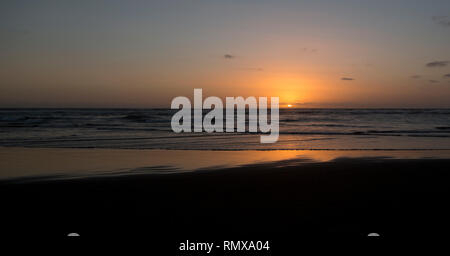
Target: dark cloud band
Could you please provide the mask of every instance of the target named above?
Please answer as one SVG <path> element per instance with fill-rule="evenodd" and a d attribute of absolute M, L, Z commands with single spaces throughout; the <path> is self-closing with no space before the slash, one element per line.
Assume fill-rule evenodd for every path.
<path fill-rule="evenodd" d="M 450 17 L 448 16 L 433 16 L 432 18 L 433 22 L 434 22 L 439 25 L 447 27 L 450 27 Z"/>
<path fill-rule="evenodd" d="M 444 67 L 448 65 L 449 61 L 432 61 L 434 62 L 430 62 L 426 64 L 426 67 Z"/>

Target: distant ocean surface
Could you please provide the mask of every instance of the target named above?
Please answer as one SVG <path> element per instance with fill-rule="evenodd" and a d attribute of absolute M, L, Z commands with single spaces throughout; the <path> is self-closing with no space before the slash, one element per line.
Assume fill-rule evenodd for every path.
<path fill-rule="evenodd" d="M 427 150 L 450 149 L 450 109 L 280 109 L 280 136 L 277 143 L 269 144 L 260 144 L 260 134 L 242 133 L 174 133 L 171 129 L 170 122 L 175 110 L 161 109 L 0 109 L 0 146 L 59 148 L 110 148 L 133 149 L 171 149 L 194 150 L 336 150 Z"/>

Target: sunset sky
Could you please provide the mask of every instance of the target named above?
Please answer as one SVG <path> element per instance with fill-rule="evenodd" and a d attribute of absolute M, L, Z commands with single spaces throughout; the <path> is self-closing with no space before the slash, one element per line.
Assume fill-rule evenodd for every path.
<path fill-rule="evenodd" d="M 173 96 L 192 96 L 194 88 L 203 88 L 204 96 L 280 96 L 280 102 L 298 107 L 450 107 L 450 13 L 450 0 L 364 1 L 233 1 L 1 1 L 0 6 L 0 107 L 169 107 Z"/>

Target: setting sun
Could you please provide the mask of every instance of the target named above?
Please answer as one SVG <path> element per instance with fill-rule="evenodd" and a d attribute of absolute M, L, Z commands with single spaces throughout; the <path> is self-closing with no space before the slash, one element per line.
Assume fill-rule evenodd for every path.
<path fill-rule="evenodd" d="M 290 108 L 293 106 L 290 104 L 288 104 L 287 107 Z"/>

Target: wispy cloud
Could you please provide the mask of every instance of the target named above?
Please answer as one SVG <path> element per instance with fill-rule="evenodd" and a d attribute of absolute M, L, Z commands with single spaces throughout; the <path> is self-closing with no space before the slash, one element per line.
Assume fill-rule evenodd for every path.
<path fill-rule="evenodd" d="M 426 67 L 444 67 L 448 65 L 449 61 L 432 61 L 434 62 L 430 62 L 426 64 Z"/>
<path fill-rule="evenodd" d="M 450 78 L 450 72 L 449 74 L 446 74 L 442 77 L 446 78 Z"/>
<path fill-rule="evenodd" d="M 435 80 L 430 80 L 427 82 L 434 83 L 439 83 L 439 81 Z"/>
<path fill-rule="evenodd" d="M 439 25 L 447 27 L 450 27 L 450 17 L 448 16 L 433 16 L 432 18 L 433 22 L 434 22 Z"/>
<path fill-rule="evenodd" d="M 301 49 L 302 52 L 309 53 L 317 53 L 318 51 L 318 49 L 314 48 L 309 48 L 305 47 Z"/>
<path fill-rule="evenodd" d="M 419 75 L 413 75 L 411 76 L 410 77 L 410 78 L 414 79 L 418 79 L 422 77 Z"/>
<path fill-rule="evenodd" d="M 233 55 L 229 54 L 225 54 L 222 56 L 226 59 L 233 59 L 236 57 Z"/>
<path fill-rule="evenodd" d="M 341 80 L 346 81 L 351 81 L 356 80 L 354 78 L 344 77 L 342 77 Z"/>

